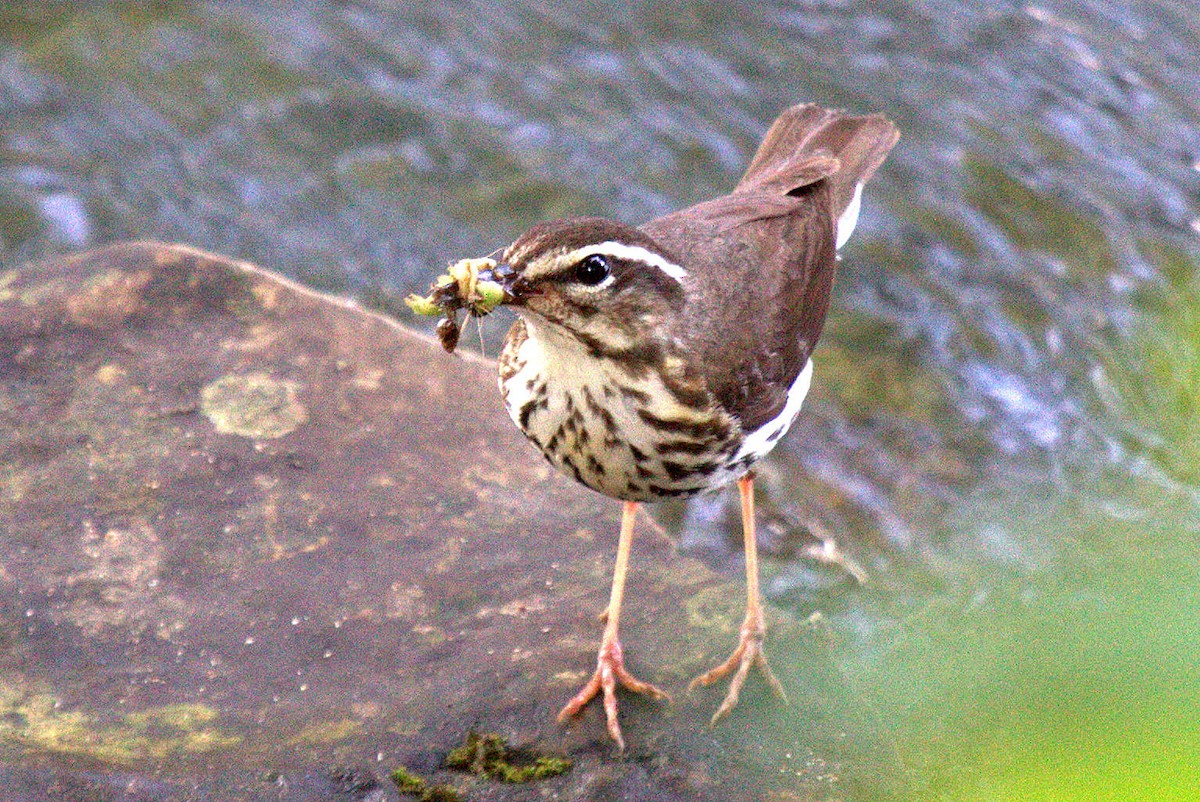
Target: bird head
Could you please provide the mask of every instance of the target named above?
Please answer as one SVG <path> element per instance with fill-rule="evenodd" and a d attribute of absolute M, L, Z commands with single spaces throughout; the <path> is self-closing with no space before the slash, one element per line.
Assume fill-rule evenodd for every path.
<path fill-rule="evenodd" d="M 683 283 L 688 275 L 675 258 L 645 233 L 633 227 L 598 218 L 575 218 L 536 224 L 507 248 L 491 273 L 480 277 L 498 282 L 506 293 L 505 301 L 535 325 L 547 324 L 586 342 L 596 342 L 610 349 L 627 348 L 637 343 L 642 335 L 661 326 L 684 301 Z"/>

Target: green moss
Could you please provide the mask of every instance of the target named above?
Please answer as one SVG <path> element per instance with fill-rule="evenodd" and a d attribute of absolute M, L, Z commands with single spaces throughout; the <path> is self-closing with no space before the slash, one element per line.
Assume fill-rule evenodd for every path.
<path fill-rule="evenodd" d="M 530 768 L 526 779 L 538 780 L 560 775 L 565 773 L 570 769 L 572 764 L 568 758 L 547 755 L 538 757 Z"/>
<path fill-rule="evenodd" d="M 418 795 L 422 794 L 428 789 L 428 784 L 426 780 L 402 765 L 396 769 L 391 773 L 390 778 L 401 794 Z"/>
<path fill-rule="evenodd" d="M 511 749 L 500 735 L 492 734 L 481 735 L 471 730 L 462 746 L 455 748 L 446 756 L 445 767 L 467 772 L 490 779 L 508 783 L 523 783 L 564 774 L 572 765 L 570 759 L 553 756 L 533 756 Z"/>
<path fill-rule="evenodd" d="M 462 796 L 451 786 L 442 784 L 430 787 L 421 797 L 419 802 L 462 802 Z"/>
<path fill-rule="evenodd" d="M 419 802 L 462 802 L 462 797 L 456 789 L 447 784 L 430 785 L 427 780 L 405 767 L 401 766 L 396 769 L 390 774 L 390 778 L 401 794 L 409 795 L 418 797 Z"/>

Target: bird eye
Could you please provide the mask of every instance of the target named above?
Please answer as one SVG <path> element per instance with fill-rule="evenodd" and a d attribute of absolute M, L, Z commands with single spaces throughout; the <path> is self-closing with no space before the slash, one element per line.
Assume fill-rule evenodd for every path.
<path fill-rule="evenodd" d="M 600 284 L 610 275 L 610 266 L 607 258 L 600 254 L 593 254 L 586 257 L 577 263 L 575 269 L 575 279 L 584 285 L 593 286 Z"/>

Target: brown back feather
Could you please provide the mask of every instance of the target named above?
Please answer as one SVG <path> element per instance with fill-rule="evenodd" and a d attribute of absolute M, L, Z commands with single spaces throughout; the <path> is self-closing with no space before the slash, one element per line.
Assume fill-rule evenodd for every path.
<path fill-rule="evenodd" d="M 809 104 L 786 110 L 772 126 L 734 193 L 651 222 L 641 229 L 679 257 L 687 270 L 687 307 L 678 338 L 690 348 L 711 392 L 749 433 L 778 416 L 786 401 L 786 392 L 806 364 L 820 336 L 827 312 L 836 266 L 834 242 L 837 219 L 850 203 L 856 185 L 870 179 L 898 138 L 897 128 L 881 116 L 850 117 Z"/>

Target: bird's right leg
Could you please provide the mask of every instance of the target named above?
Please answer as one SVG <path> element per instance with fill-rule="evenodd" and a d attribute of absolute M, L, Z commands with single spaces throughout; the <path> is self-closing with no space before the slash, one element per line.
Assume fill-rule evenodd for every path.
<path fill-rule="evenodd" d="M 636 515 L 640 503 L 628 501 L 624 503 L 620 536 L 609 603 L 605 615 L 605 627 L 598 653 L 596 670 L 586 684 L 564 707 L 557 716 L 561 724 L 579 712 L 598 692 L 602 693 L 608 732 L 622 752 L 625 745 L 617 715 L 618 711 L 615 689 L 617 684 L 637 693 L 645 694 L 657 699 L 669 701 L 669 696 L 662 690 L 633 676 L 624 666 L 622 646 L 619 639 L 619 620 Z"/>

